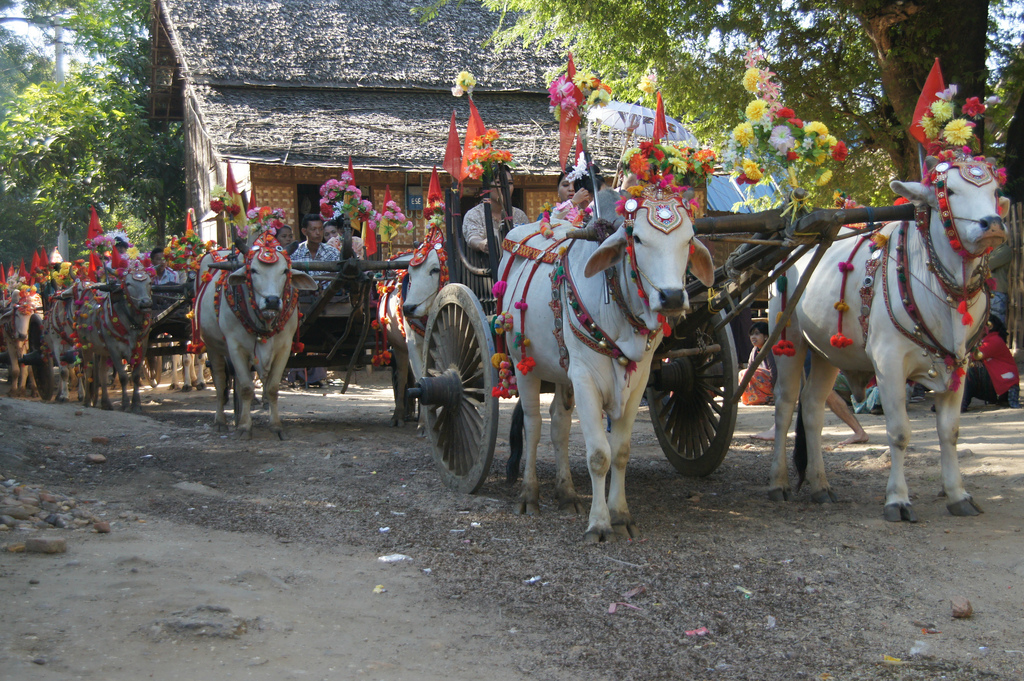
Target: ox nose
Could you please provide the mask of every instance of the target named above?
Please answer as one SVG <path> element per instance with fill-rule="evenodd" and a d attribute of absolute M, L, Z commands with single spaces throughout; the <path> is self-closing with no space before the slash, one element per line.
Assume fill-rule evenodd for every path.
<path fill-rule="evenodd" d="M 981 229 L 995 235 L 1003 234 L 1005 231 L 1004 223 L 1001 217 L 997 216 L 992 216 L 978 220 Z"/>
<path fill-rule="evenodd" d="M 418 306 L 417 304 L 405 304 L 402 309 L 405 315 L 409 316 L 413 315 L 415 311 Z"/>
<path fill-rule="evenodd" d="M 139 305 L 140 309 L 151 309 L 153 305 L 152 298 L 145 298 L 140 300 Z"/>
<path fill-rule="evenodd" d="M 275 296 L 269 296 L 265 298 L 265 303 L 264 310 L 281 310 L 281 302 L 279 297 Z"/>
<path fill-rule="evenodd" d="M 662 307 L 671 310 L 679 310 L 685 307 L 686 299 L 685 293 L 683 289 L 665 289 L 660 291 L 660 298 Z"/>

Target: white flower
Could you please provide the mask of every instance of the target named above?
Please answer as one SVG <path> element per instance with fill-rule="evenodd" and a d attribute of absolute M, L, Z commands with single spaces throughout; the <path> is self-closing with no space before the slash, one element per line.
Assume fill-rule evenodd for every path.
<path fill-rule="evenodd" d="M 784 125 L 780 125 L 773 128 L 768 142 L 781 153 L 785 154 L 796 146 L 797 142 L 793 136 L 788 126 Z"/>
<path fill-rule="evenodd" d="M 957 84 L 950 84 L 946 89 L 936 93 L 936 97 L 945 101 L 950 102 L 956 96 L 958 88 Z"/>
<path fill-rule="evenodd" d="M 456 97 L 460 97 L 465 93 L 462 87 L 458 85 L 451 88 L 452 94 Z"/>
<path fill-rule="evenodd" d="M 1000 104 L 1001 100 L 1000 96 L 996 95 L 992 95 L 985 100 L 985 104 L 988 106 L 992 106 Z"/>

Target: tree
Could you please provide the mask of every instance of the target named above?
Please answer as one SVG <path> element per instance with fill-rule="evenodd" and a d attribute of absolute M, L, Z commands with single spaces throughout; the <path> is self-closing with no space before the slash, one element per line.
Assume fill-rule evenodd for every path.
<path fill-rule="evenodd" d="M 0 204 L 7 220 L 0 227 L 0 259 L 16 260 L 42 245 L 53 246 L 59 226 L 67 229 L 71 244 L 82 244 L 92 204 L 96 206 L 108 228 L 120 220 L 136 226 L 153 245 L 163 245 L 167 225 L 184 223 L 183 143 L 180 124 L 151 122 L 147 117 L 149 46 L 146 31 L 149 4 L 140 0 L 83 0 L 73 3 L 25 2 L 24 12 L 37 17 L 63 11 L 62 24 L 68 28 L 72 43 L 87 60 L 71 62 L 66 82 L 59 84 L 50 80 L 11 87 L 0 122 L 0 163 L 6 170 L 0 190 Z"/>
<path fill-rule="evenodd" d="M 1005 44 L 1013 33 L 995 20 L 1020 21 L 1021 6 L 1001 0 L 964 0 L 960 2 L 929 0 L 798 0 L 780 3 L 760 0 L 672 0 L 483 0 L 492 10 L 513 13 L 495 39 L 499 47 L 520 40 L 541 46 L 555 44 L 574 52 L 579 63 L 599 73 L 620 99 L 631 100 L 640 96 L 636 86 L 641 76 L 656 68 L 668 113 L 689 121 L 698 135 L 717 141 L 740 120 L 749 95 L 742 90 L 743 55 L 753 44 L 763 47 L 769 57 L 769 67 L 783 87 L 783 101 L 805 120 L 820 120 L 851 146 L 852 158 L 836 179 L 862 201 L 882 202 L 891 196 L 885 185 L 893 175 L 906 179 L 917 176 L 917 149 L 906 132 L 927 73 L 936 57 L 940 58 L 946 81 L 960 84 L 960 96 L 987 96 L 988 58 L 994 62 L 999 92 L 1009 94 L 1011 111 L 1020 95 L 1022 55 L 1015 35 L 1016 51 Z M 1005 130 L 988 131 L 987 143 L 1004 152 Z M 448 0 L 438 0 L 423 11 L 425 16 Z"/>

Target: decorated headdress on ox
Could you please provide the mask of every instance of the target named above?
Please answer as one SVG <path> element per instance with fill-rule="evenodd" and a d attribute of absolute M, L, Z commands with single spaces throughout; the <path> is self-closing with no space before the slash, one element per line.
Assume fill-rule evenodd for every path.
<path fill-rule="evenodd" d="M 428 255 L 432 252 L 437 254 L 441 269 L 439 286 L 443 286 L 449 282 L 449 271 L 447 263 L 447 253 L 445 248 L 444 233 L 440 227 L 431 227 L 424 240 L 414 251 L 409 263 L 412 268 L 425 262 Z"/>
<path fill-rule="evenodd" d="M 125 280 L 129 278 L 139 281 L 156 278 L 156 272 L 148 256 L 142 256 L 137 248 L 132 245 L 123 256 L 116 247 L 110 252 L 110 266 L 120 280 Z"/>
<path fill-rule="evenodd" d="M 273 264 L 277 263 L 279 259 L 283 258 L 286 266 L 290 268 L 291 261 L 286 249 L 276 240 L 276 229 L 271 228 L 259 232 L 249 249 L 246 255 L 247 263 L 255 259 L 264 264 Z"/>

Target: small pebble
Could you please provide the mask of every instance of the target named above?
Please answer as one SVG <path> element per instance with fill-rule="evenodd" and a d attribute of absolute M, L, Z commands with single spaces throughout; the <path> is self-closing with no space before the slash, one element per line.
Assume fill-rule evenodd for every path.
<path fill-rule="evenodd" d="M 102 436 L 95 436 L 91 438 L 91 443 L 102 444 L 109 444 L 110 441 L 108 437 Z"/>
<path fill-rule="evenodd" d="M 952 617 L 957 618 L 970 618 L 973 614 L 973 608 L 970 602 L 966 597 L 958 596 L 951 599 L 952 613 Z"/>
<path fill-rule="evenodd" d="M 27 552 L 52 554 L 66 552 L 66 540 L 62 537 L 38 537 L 25 540 L 25 549 Z"/>
<path fill-rule="evenodd" d="M 100 454 L 92 453 L 88 453 L 85 458 L 88 463 L 94 464 L 98 464 L 105 463 L 107 459 L 104 455 Z"/>
<path fill-rule="evenodd" d="M 93 527 L 97 533 L 109 533 L 111 530 L 110 522 L 105 521 L 94 522 Z"/>
<path fill-rule="evenodd" d="M 40 583 L 38 579 L 30 579 L 29 582 L 30 585 L 37 585 Z"/>

